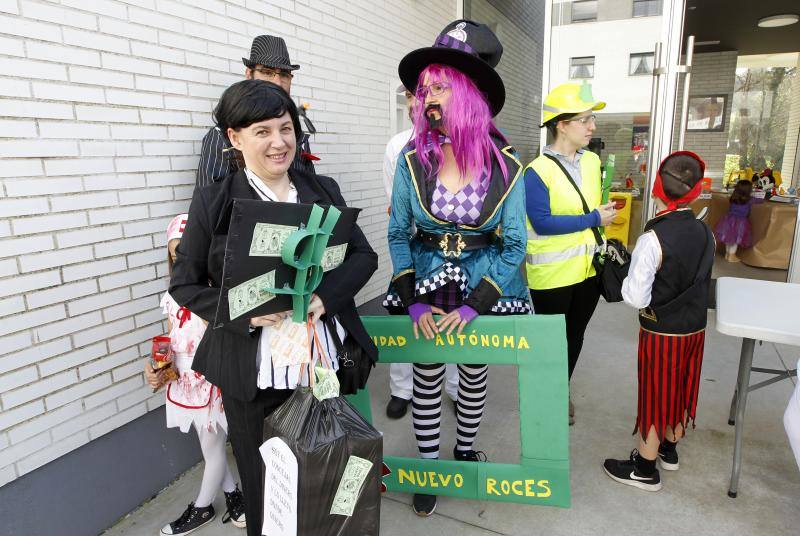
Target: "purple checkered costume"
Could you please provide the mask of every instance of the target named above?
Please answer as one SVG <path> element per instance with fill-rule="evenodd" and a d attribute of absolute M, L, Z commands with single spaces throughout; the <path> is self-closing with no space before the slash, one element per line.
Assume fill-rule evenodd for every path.
<path fill-rule="evenodd" d="M 483 184 L 485 176 L 478 180 L 474 180 L 468 184 L 461 190 L 455 194 L 449 191 L 437 178 L 436 187 L 432 194 L 431 207 L 432 214 L 439 219 L 459 224 L 474 225 L 478 222 L 486 193 L 486 189 Z M 458 284 L 452 280 L 444 286 L 434 291 L 430 298 L 430 304 L 440 308 L 447 312 L 457 308 L 463 303 L 463 294 Z"/>
<path fill-rule="evenodd" d="M 483 180 L 474 180 L 468 184 L 461 190 L 455 194 L 449 191 L 437 178 L 436 187 L 432 194 L 431 211 L 436 218 L 463 225 L 475 225 L 479 220 L 487 189 L 483 186 Z"/>

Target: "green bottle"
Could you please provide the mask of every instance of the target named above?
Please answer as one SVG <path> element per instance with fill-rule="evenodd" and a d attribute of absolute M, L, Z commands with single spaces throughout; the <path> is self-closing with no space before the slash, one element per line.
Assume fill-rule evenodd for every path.
<path fill-rule="evenodd" d="M 609 154 L 604 169 L 602 183 L 602 204 L 608 203 L 610 191 L 614 177 L 615 169 L 615 154 Z"/>

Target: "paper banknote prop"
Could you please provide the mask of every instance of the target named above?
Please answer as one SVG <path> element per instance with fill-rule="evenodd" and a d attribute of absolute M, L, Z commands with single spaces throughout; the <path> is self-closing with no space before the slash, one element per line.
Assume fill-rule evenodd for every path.
<path fill-rule="evenodd" d="M 352 516 L 364 483 L 368 476 L 373 463 L 368 460 L 354 456 L 350 456 L 341 479 L 334 498 L 330 513 L 336 515 Z"/>
<path fill-rule="evenodd" d="M 359 212 L 354 208 L 235 199 L 232 204 L 225 251 L 222 286 L 216 311 L 215 328 L 241 317 L 249 318 L 292 309 L 294 322 L 305 322 L 310 297 L 326 273 L 338 267 L 344 260 L 348 241 Z"/>

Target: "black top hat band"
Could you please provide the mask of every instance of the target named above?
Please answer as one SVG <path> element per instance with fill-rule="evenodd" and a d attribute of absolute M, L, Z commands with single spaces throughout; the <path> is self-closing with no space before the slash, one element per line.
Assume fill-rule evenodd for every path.
<path fill-rule="evenodd" d="M 454 38 L 447 34 L 443 34 L 438 36 L 433 46 L 436 47 L 446 47 L 477 55 L 477 52 L 467 43 Z"/>
<path fill-rule="evenodd" d="M 494 68 L 500 60 L 503 50 L 502 45 L 490 28 L 484 24 L 462 19 L 449 23 L 437 36 L 433 46 L 421 48 L 408 53 L 400 62 L 398 70 L 401 80 L 409 90 L 415 91 L 420 74 L 430 64 L 441 64 L 455 68 L 470 78 L 484 95 L 494 116 L 502 109 L 505 99 L 505 89 L 502 79 Z"/>

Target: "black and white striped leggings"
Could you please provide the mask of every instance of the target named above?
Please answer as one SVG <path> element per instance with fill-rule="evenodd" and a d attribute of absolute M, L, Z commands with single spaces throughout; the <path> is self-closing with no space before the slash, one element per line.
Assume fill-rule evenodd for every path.
<path fill-rule="evenodd" d="M 413 384 L 412 409 L 413 425 L 421 458 L 436 459 L 439 455 L 442 390 L 445 371 L 445 364 L 413 364 L 414 377 Z M 488 371 L 488 365 L 478 365 L 458 364 L 459 380 L 457 407 L 457 450 L 462 451 L 471 450 L 482 418 L 486 399 Z"/>

